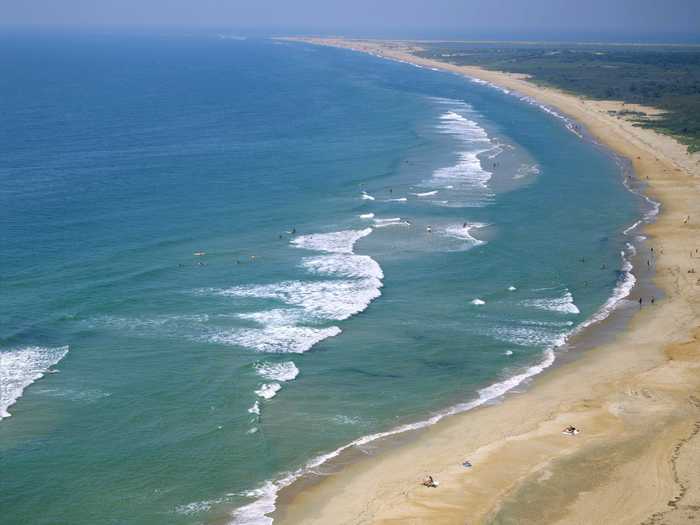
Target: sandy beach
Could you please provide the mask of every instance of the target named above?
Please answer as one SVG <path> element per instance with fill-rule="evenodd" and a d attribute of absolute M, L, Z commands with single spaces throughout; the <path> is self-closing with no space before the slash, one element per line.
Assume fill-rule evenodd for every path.
<path fill-rule="evenodd" d="M 523 76 L 429 60 L 412 55 L 419 44 L 388 42 L 305 38 L 304 42 L 347 48 L 481 79 L 530 97 L 582 123 L 595 139 L 631 161 L 637 177 L 648 183 L 648 195 L 662 204 L 660 216 L 644 232 L 656 270 L 654 284 L 664 292 L 664 299 L 641 308 L 628 325 L 609 342 L 583 353 L 579 358 L 538 375 L 525 392 L 508 395 L 503 402 L 452 416 L 425 430 L 412 433 L 370 455 L 349 460 L 335 475 L 298 482 L 281 492 L 274 523 L 335 524 L 383 523 L 478 524 L 655 524 L 700 523 L 700 342 L 700 272 L 700 253 L 694 254 L 700 243 L 700 154 L 688 155 L 685 147 L 671 138 L 636 126 L 613 112 L 632 107 L 618 102 L 594 101 L 536 85 Z M 426 488 L 420 483 L 428 473 L 440 482 L 438 488 Z M 576 437 L 561 433 L 569 424 L 582 430 Z"/>

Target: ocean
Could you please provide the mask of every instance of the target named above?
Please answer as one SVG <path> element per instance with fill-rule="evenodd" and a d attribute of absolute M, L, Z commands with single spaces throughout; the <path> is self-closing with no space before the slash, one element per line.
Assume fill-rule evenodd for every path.
<path fill-rule="evenodd" d="M 348 51 L 266 39 L 243 39 L 201 34 L 161 35 L 8 33 L 0 36 L 0 248 L 0 506 L 3 523 L 268 524 L 278 490 L 309 471 L 322 474 L 326 460 L 351 447 L 371 454 L 383 436 L 429 425 L 449 414 L 494 401 L 576 349 L 568 338 L 616 309 L 634 307 L 626 297 L 635 283 L 631 260 L 642 237 L 633 225 L 652 218 L 656 208 L 626 186 L 625 164 L 564 117 L 514 93 L 449 74 Z"/>

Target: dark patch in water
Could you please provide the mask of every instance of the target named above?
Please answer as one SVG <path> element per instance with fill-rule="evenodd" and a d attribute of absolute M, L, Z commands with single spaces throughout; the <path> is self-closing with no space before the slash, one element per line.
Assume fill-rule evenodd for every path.
<path fill-rule="evenodd" d="M 382 378 L 399 379 L 403 377 L 402 375 L 387 373 L 379 373 L 361 369 L 355 368 L 346 368 L 338 370 L 341 372 L 345 372 L 357 374 L 369 377 L 378 378 Z"/>

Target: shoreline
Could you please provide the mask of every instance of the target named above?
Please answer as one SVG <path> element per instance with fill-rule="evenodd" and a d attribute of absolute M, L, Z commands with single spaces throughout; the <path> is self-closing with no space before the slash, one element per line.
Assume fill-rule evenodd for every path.
<path fill-rule="evenodd" d="M 614 497 L 615 508 L 600 505 L 606 484 L 577 473 L 576 479 L 587 490 L 565 497 L 567 505 L 552 506 L 551 493 L 546 505 L 534 509 L 524 503 L 562 485 L 561 462 L 587 462 L 600 447 L 618 447 L 624 454 L 640 448 L 637 460 L 652 448 L 688 440 L 688 419 L 678 416 L 694 414 L 700 428 L 700 401 L 695 406 L 686 395 L 700 385 L 698 345 L 684 345 L 682 367 L 659 334 L 679 343 L 691 337 L 698 318 L 692 308 L 698 294 L 679 288 L 680 272 L 670 272 L 687 252 L 681 245 L 699 241 L 692 225 L 671 224 L 670 214 L 676 206 L 672 188 L 656 188 L 669 180 L 690 184 L 676 169 L 697 175 L 697 164 L 678 153 L 681 146 L 671 139 L 618 122 L 599 103 L 531 84 L 520 76 L 417 58 L 403 44 L 329 39 L 289 39 L 315 44 L 342 47 L 479 79 L 522 94 L 581 122 L 596 140 L 624 158 L 630 159 L 638 178 L 649 183 L 648 191 L 665 206 L 655 225 L 643 225 L 661 250 L 654 284 L 664 291 L 666 300 L 635 315 L 622 334 L 535 378 L 526 392 L 509 396 L 500 404 L 478 406 L 445 419 L 402 438 L 371 457 L 349 462 L 337 475 L 294 484 L 279 493 L 279 506 L 273 515 L 277 523 L 377 523 L 381 522 L 442 523 L 484 522 L 532 522 L 593 523 L 596 512 L 601 519 L 618 513 L 620 523 L 639 523 L 646 516 L 666 510 L 678 485 L 679 448 L 677 458 L 657 470 L 655 490 L 636 490 L 628 495 L 638 504 L 624 507 Z M 653 371 L 661 375 L 672 373 L 685 377 L 669 401 L 668 384 L 655 385 L 665 395 L 647 397 L 644 392 L 617 399 L 625 393 L 614 387 L 622 381 L 635 383 Z M 645 428 L 628 421 L 630 414 L 618 405 L 630 406 L 642 420 L 651 413 L 659 417 L 661 401 L 665 401 L 664 421 L 677 425 L 675 433 L 665 428 L 666 439 L 641 439 Z M 584 428 L 584 434 L 574 437 L 562 436 L 559 431 L 568 423 Z M 425 489 L 419 482 L 428 472 L 441 481 L 439 489 Z M 667 331 L 677 313 L 686 313 L 680 330 Z M 636 464 L 635 458 L 610 465 L 614 473 Z M 687 202 L 700 193 L 693 183 L 682 192 Z M 460 461 L 468 457 L 475 467 L 464 469 Z M 581 372 L 592 371 L 590 382 L 580 380 Z M 639 407 L 640 397 L 649 400 L 646 412 Z M 554 519 L 546 515 L 568 510 L 572 512 Z M 696 438 L 684 442 L 683 447 L 698 446 Z M 682 493 L 685 499 L 694 492 L 686 488 Z M 693 208 L 689 201 L 685 211 L 690 216 Z M 650 331 L 649 325 L 667 330 Z M 666 244 L 667 237 L 674 237 L 672 245 Z M 494 458 L 505 453 L 508 460 Z M 660 235 L 668 228 L 673 235 Z"/>

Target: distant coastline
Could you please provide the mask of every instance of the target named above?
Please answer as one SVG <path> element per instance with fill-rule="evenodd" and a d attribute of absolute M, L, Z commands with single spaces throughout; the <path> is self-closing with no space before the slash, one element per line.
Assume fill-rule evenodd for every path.
<path fill-rule="evenodd" d="M 698 302 L 693 275 L 679 270 L 689 265 L 687 247 L 700 243 L 691 222 L 682 218 L 697 216 L 699 190 L 690 178 L 698 175 L 698 159 L 673 139 L 612 116 L 623 107 L 621 103 L 593 101 L 530 83 L 525 76 L 445 63 L 416 56 L 420 43 L 308 38 L 290 38 L 286 40 L 351 49 L 428 68 L 453 72 L 525 95 L 580 122 L 603 144 L 630 161 L 638 178 L 648 184 L 648 194 L 664 206 L 657 222 L 644 230 L 650 237 L 658 272 L 653 282 L 667 295 L 664 301 L 635 315 L 628 329 L 596 350 L 535 380 L 535 387 L 496 406 L 481 408 L 442 421 L 406 444 L 349 465 L 337 475 L 300 490 L 283 491 L 276 523 L 324 523 L 334 515 L 333 523 L 354 523 L 361 509 L 365 523 L 407 518 L 416 523 L 461 523 L 467 517 L 477 523 L 497 517 L 539 523 L 597 522 L 614 515 L 614 523 L 638 523 L 655 513 L 665 511 L 681 487 L 697 487 L 698 475 L 686 482 L 676 476 L 680 465 L 693 466 L 692 454 L 674 454 L 692 442 L 697 447 L 700 414 L 688 397 L 700 384 L 698 347 L 683 344 L 692 338 L 698 321 L 692 309 Z M 564 484 L 571 469 L 582 469 L 596 458 L 602 446 L 620 450 L 620 459 L 603 461 L 611 475 L 602 481 L 592 472 L 574 476 L 581 490 L 558 495 L 559 502 L 545 495 Z M 612 476 L 643 467 L 652 454 L 666 459 L 651 480 L 640 479 L 626 486 Z M 563 440 L 556 428 L 572 421 L 585 429 L 585 435 Z M 418 483 L 423 472 L 430 472 L 442 481 L 439 490 L 427 493 Z M 454 466 L 467 455 L 475 466 L 467 472 Z M 547 506 L 539 509 L 523 501 L 548 497 Z M 672 386 L 655 377 L 672 374 L 675 379 Z M 631 501 L 626 507 L 616 503 L 621 493 Z M 690 499 L 694 491 L 685 489 L 682 497 Z M 664 433 L 651 434 L 663 422 Z M 628 391 L 620 390 L 619 384 L 630 385 Z"/>

